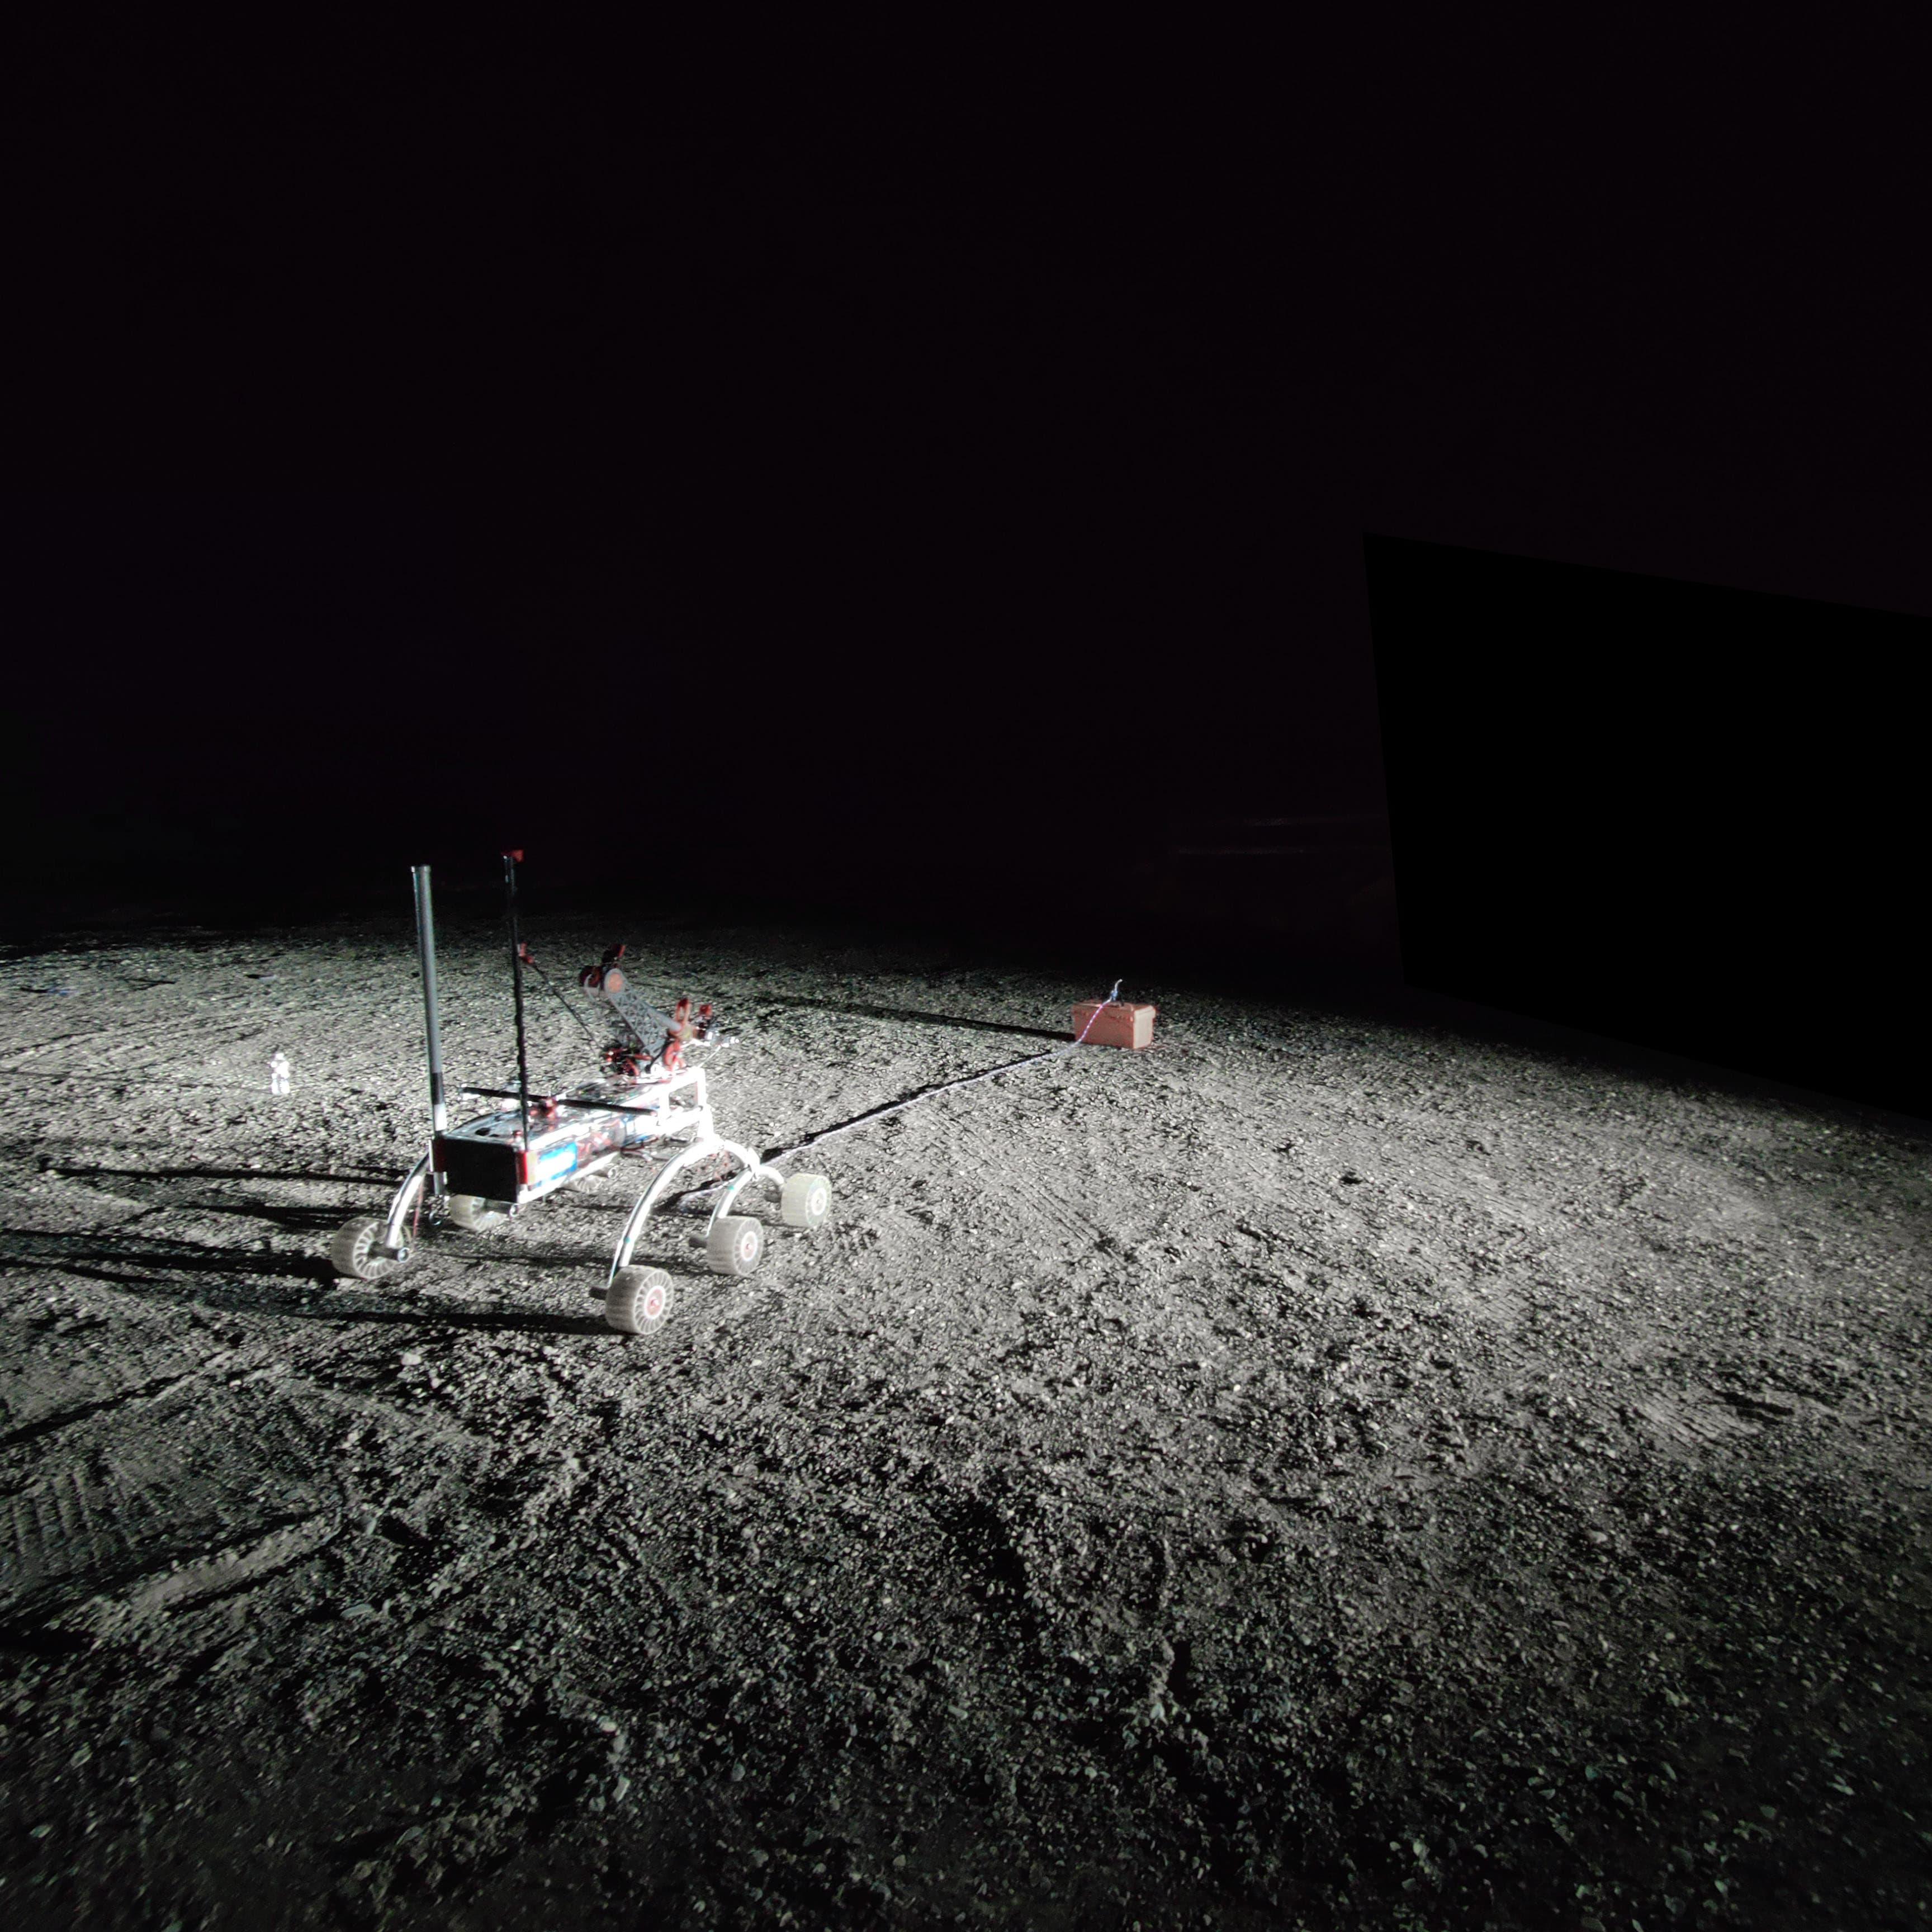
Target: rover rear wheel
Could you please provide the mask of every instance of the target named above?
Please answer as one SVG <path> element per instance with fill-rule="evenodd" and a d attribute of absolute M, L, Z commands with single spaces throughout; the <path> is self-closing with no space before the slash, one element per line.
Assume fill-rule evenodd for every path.
<path fill-rule="evenodd" d="M 822 1175 L 802 1174 L 790 1176 L 784 1180 L 781 1201 L 781 1219 L 786 1226 L 809 1230 L 820 1226 L 829 1216 L 830 1198 L 829 1180 Z"/>
<path fill-rule="evenodd" d="M 466 1231 L 478 1232 L 500 1225 L 508 1218 L 505 1204 L 472 1195 L 452 1193 L 445 1198 L 445 1214 L 452 1226 Z"/>
<path fill-rule="evenodd" d="M 717 1272 L 734 1276 L 748 1276 L 755 1270 L 761 1258 L 764 1241 L 762 1223 L 749 1216 L 724 1216 L 713 1222 L 706 1243 L 707 1264 Z"/>

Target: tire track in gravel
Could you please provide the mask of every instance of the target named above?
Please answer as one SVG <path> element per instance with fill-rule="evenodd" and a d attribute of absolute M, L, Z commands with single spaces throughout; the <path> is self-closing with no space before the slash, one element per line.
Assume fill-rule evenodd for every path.
<path fill-rule="evenodd" d="M 20 1050 L 11 1063 L 0 1067 L 0 1074 L 54 1072 L 70 1076 L 111 1077 L 116 1072 L 134 1073 L 148 1071 L 157 1046 L 196 1048 L 206 1040 L 218 1046 L 231 1046 L 260 1031 L 262 1022 L 254 1016 L 245 1019 L 219 1019 L 176 1013 L 140 1021 L 104 1021 L 98 1026 L 72 1030 Z M 96 1050 L 84 1066 L 60 1068 L 28 1067 L 27 1064 L 62 1046 L 95 1047 Z M 134 1058 L 142 1054 L 150 1054 L 149 1061 Z"/>
<path fill-rule="evenodd" d="M 100 1637 L 158 1612 L 183 1608 L 236 1594 L 304 1561 L 340 1534 L 340 1520 L 328 1514 L 310 1514 L 254 1526 L 243 1537 L 214 1550 L 187 1546 L 175 1552 L 157 1552 L 154 1568 L 132 1579 L 119 1580 L 96 1594 L 97 1598 L 68 1619 Z"/>
<path fill-rule="evenodd" d="M 1278 1132 L 1280 1122 L 1254 1123 L 1256 1130 L 1222 1157 L 1263 1198 L 1292 1214 L 1298 1206 L 1283 1198 L 1292 1189 L 1320 1200 L 1323 1219 L 1353 1223 L 1359 1243 L 1376 1249 L 1410 1232 L 1433 1246 L 1446 1232 L 1469 1252 L 1518 1267 L 1534 1263 L 1582 1230 L 1561 1209 L 1506 1195 L 1492 1178 L 1475 1164 L 1402 1137 L 1410 1124 L 1397 1119 L 1379 1123 L 1368 1133 L 1358 1124 L 1319 1140 L 1318 1159 L 1331 1172 L 1310 1172 L 1307 1163 L 1315 1154 L 1298 1135 L 1288 1144 L 1299 1166 L 1284 1170 L 1282 1150 L 1262 1151 L 1264 1125 Z"/>
<path fill-rule="evenodd" d="M 8 1428 L 0 1436 L 0 1454 L 129 1411 L 166 1405 L 171 1396 L 199 1384 L 206 1394 L 259 1378 L 264 1363 L 282 1373 L 278 1358 L 250 1347 L 230 1347 L 210 1340 L 199 1354 L 192 1345 L 203 1324 L 190 1316 L 188 1330 L 161 1318 L 147 1297 L 112 1292 L 89 1298 L 82 1316 L 47 1330 L 47 1320 L 14 1319 L 0 1334 L 7 1345 L 4 1371 L 21 1392 L 7 1404 Z M 118 1345 L 112 1355 L 100 1352 L 109 1340 Z"/>
<path fill-rule="evenodd" d="M 950 1137 L 956 1148 L 966 1154 L 977 1171 L 978 1185 L 988 1190 L 996 1185 L 1000 1195 L 1017 1198 L 1026 1220 L 1033 1228 L 1049 1231 L 1085 1250 L 1097 1244 L 1106 1230 L 1093 1216 L 1080 1210 L 1040 1176 L 1038 1167 L 1030 1161 L 1013 1162 L 1012 1140 L 1000 1141 L 988 1126 L 963 1116 L 955 1120 Z M 1046 1172 L 1065 1172 L 1050 1167 Z"/>
<path fill-rule="evenodd" d="M 146 1574 L 157 1564 L 156 1551 L 180 1534 L 180 1513 L 167 1490 L 123 1484 L 110 1475 L 105 1482 L 93 1481 L 85 1468 L 68 1468 L 8 1500 L 4 1533 L 4 1561 L 0 1562 L 0 1619 L 22 1623 L 46 1616 L 56 1601 L 76 1599 Z"/>
<path fill-rule="evenodd" d="M 15 1628 L 45 1622 L 88 1598 L 116 1597 L 133 1611 L 203 1598 L 296 1562 L 328 1536 L 358 1489 L 353 1474 L 340 1471 L 336 1448 L 347 1423 L 376 1428 L 428 1481 L 418 1485 L 418 1499 L 492 1467 L 496 1445 L 455 1420 L 376 1396 L 343 1393 L 269 1362 L 254 1366 L 230 1360 L 169 1383 L 54 1419 L 76 1426 L 144 1394 L 151 1399 L 197 1380 L 226 1399 L 219 1424 L 191 1411 L 164 1436 L 116 1435 L 112 1465 L 90 1455 L 1 1501 L 0 1620 Z M 265 1493 L 280 1490 L 282 1508 L 264 1511 Z M 202 1566 L 177 1587 L 168 1580 Z"/>
<path fill-rule="evenodd" d="M 1389 1117 L 1349 1119 L 1337 1096 L 1303 1091 L 1318 1128 L 1312 1136 L 1298 1124 L 1283 1147 L 1268 1150 L 1266 1142 L 1286 1124 L 1271 1116 L 1223 1154 L 1223 1160 L 1252 1185 L 1257 1202 L 1271 1199 L 1273 1212 L 1250 1212 L 1236 1220 L 1237 1231 L 1261 1242 L 1270 1258 L 1286 1252 L 1347 1284 L 1426 1301 L 1474 1321 L 1486 1362 L 1483 1378 L 1505 1378 L 1548 1348 L 1548 1340 L 1520 1332 L 1538 1298 L 1535 1283 L 1569 1247 L 1590 1248 L 1589 1230 L 1560 1204 L 1527 1200 L 1504 1192 L 1477 1161 L 1426 1142 L 1442 1138 L 1442 1123 Z"/>
<path fill-rule="evenodd" d="M 33 1420 L 0 1433 L 0 1452 L 50 1436 L 134 1403 L 168 1393 L 196 1378 L 202 1371 L 190 1369 L 166 1375 L 76 1406 L 56 1409 Z"/>

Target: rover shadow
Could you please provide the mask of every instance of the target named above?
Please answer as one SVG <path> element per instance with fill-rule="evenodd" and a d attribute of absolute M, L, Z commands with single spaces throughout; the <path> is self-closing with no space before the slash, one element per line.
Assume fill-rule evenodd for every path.
<path fill-rule="evenodd" d="M 608 1244 L 521 1246 L 504 1242 L 502 1234 L 442 1228 L 422 1237 L 415 1264 L 391 1282 L 367 1283 L 340 1276 L 318 1242 L 316 1252 L 290 1255 L 130 1232 L 0 1231 L 0 1265 L 14 1270 L 40 1268 L 89 1280 L 146 1297 L 286 1319 L 340 1322 L 368 1322 L 581 1334 L 610 1334 L 596 1309 L 583 1316 L 495 1308 L 469 1311 L 416 1302 L 412 1290 L 436 1285 L 438 1262 L 469 1268 L 488 1264 L 538 1275 L 572 1274 L 601 1283 L 608 1260 Z M 326 1235 L 341 1225 L 341 1209 L 216 1200 L 174 1201 L 160 1204 L 235 1216 L 305 1235 Z M 638 1260 L 712 1283 L 718 1277 L 692 1263 L 701 1221 L 694 1215 Z M 260 1171 L 184 1168 L 170 1171 L 184 1179 L 262 1178 Z M 126 1170 L 74 1168 L 63 1172 L 130 1180 L 155 1178 Z M 358 1305 L 354 1297 L 380 1294 L 382 1306 Z M 608 1206 L 628 1213 L 628 1201 Z"/>
<path fill-rule="evenodd" d="M 511 1332 L 608 1335 L 614 1340 L 627 1340 L 607 1328 L 599 1313 L 576 1316 L 540 1310 L 482 1310 L 397 1306 L 356 1308 L 318 1304 L 278 1311 L 290 1319 L 339 1325 L 369 1324 L 420 1328 L 430 1327 L 482 1333 Z"/>
<path fill-rule="evenodd" d="M 293 1256 L 214 1247 L 165 1238 L 10 1232 L 0 1234 L 0 1264 L 14 1268 L 40 1267 L 87 1276 L 127 1288 L 166 1288 L 172 1276 L 218 1275 L 235 1278 L 350 1286 L 323 1254 Z M 518 1250 L 492 1252 L 483 1246 L 487 1237 L 471 1237 L 441 1258 L 432 1250 L 422 1254 L 424 1263 L 440 1258 L 469 1262 L 490 1260 L 540 1271 L 577 1270 L 590 1276 L 604 1265 L 602 1252 L 580 1249 Z M 339 1216 L 329 1216 L 320 1225 L 332 1228 L 339 1224 Z"/>
<path fill-rule="evenodd" d="M 299 1256 L 206 1247 L 196 1244 L 157 1237 L 114 1238 L 95 1233 L 68 1234 L 0 1233 L 0 1262 L 14 1268 L 42 1267 L 88 1275 L 131 1286 L 164 1285 L 166 1275 L 212 1274 L 280 1279 L 334 1279 L 326 1261 L 320 1256 Z"/>
<path fill-rule="evenodd" d="M 315 1181 L 349 1185 L 393 1184 L 397 1175 L 393 1170 L 371 1168 L 361 1172 L 341 1172 L 309 1168 L 286 1168 L 215 1167 L 153 1167 L 126 1168 L 57 1162 L 63 1175 L 82 1181 L 145 1181 L 179 1180 L 254 1181 Z"/>
<path fill-rule="evenodd" d="M 24 1255 L 13 1240 L 0 1240 L 0 1262 L 12 1267 L 38 1266 L 161 1301 L 185 1302 L 228 1312 L 334 1324 L 358 1323 L 569 1334 L 610 1334 L 596 1309 L 580 1316 L 538 1310 L 459 1309 L 417 1300 L 412 1292 L 418 1284 L 405 1276 L 393 1287 L 346 1280 L 323 1258 L 274 1257 L 194 1248 L 192 1244 L 158 1241 L 114 1245 L 88 1238 L 39 1237 L 35 1252 Z M 596 1278 L 584 1252 L 512 1258 L 542 1268 L 570 1269 Z M 378 1306 L 356 1299 L 374 1292 L 383 1297 Z M 226 1286 L 204 1285 L 208 1276 L 218 1277 Z"/>
<path fill-rule="evenodd" d="M 339 1204 L 286 1204 L 224 1198 L 203 1191 L 166 1191 L 144 1196 L 130 1189 L 118 1197 L 131 1202 L 138 1201 L 144 1209 L 186 1211 L 202 1215 L 218 1215 L 268 1225 L 290 1236 L 327 1238 L 341 1226 L 345 1214 Z M 80 1169 L 62 1170 L 77 1179 L 88 1178 Z"/>
<path fill-rule="evenodd" d="M 202 1213 L 226 1215 L 268 1223 L 290 1235 L 331 1235 L 341 1225 L 344 1217 L 340 1207 L 313 1206 L 289 1206 L 204 1199 L 158 1204 Z"/>
<path fill-rule="evenodd" d="M 204 1286 L 198 1279 L 182 1279 L 180 1274 L 148 1274 L 130 1270 L 125 1264 L 73 1256 L 59 1260 L 43 1258 L 38 1264 L 64 1276 L 93 1281 L 157 1303 L 188 1305 L 232 1313 L 286 1317 L 298 1312 L 298 1296 L 314 1292 L 317 1277 L 327 1272 L 325 1264 L 302 1274 L 284 1273 L 278 1287 L 268 1286 L 271 1277 L 258 1270 L 254 1277 L 263 1284 L 258 1290 Z M 247 1271 L 208 1264 L 196 1272 L 221 1275 L 231 1282 Z"/>
<path fill-rule="evenodd" d="M 426 1263 L 442 1258 L 470 1262 L 493 1262 L 548 1271 L 563 1270 L 602 1270 L 608 1264 L 608 1249 L 553 1249 L 493 1248 L 487 1246 L 491 1238 L 487 1233 L 454 1238 L 464 1244 L 459 1247 L 448 1234 L 437 1236 L 438 1247 L 423 1250 L 422 1259 Z"/>

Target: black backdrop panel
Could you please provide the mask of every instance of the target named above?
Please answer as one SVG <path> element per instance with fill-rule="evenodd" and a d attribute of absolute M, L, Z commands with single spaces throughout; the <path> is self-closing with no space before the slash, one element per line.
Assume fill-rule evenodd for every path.
<path fill-rule="evenodd" d="M 1914 617 L 1374 536 L 1365 543 L 1407 976 L 1418 986 L 1907 1112 L 1932 1113 L 1925 1033 L 1922 884 L 1931 821 L 1924 749 L 1930 624 Z"/>

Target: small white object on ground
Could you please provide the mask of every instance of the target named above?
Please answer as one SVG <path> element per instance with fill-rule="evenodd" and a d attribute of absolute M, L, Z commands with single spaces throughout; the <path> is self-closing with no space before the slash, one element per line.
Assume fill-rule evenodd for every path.
<path fill-rule="evenodd" d="M 285 1052 L 278 1050 L 268 1060 L 270 1075 L 270 1090 L 272 1096 L 285 1096 L 290 1092 L 291 1064 Z"/>

